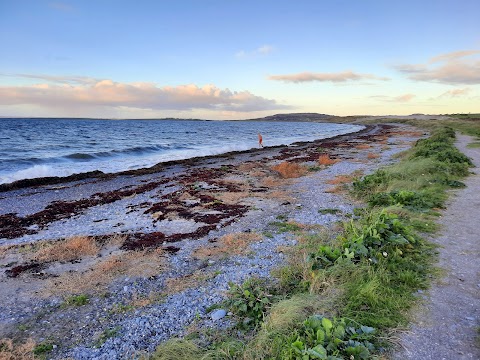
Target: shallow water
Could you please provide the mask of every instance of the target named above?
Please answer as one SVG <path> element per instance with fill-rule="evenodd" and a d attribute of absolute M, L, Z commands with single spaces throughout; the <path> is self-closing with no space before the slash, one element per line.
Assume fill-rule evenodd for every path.
<path fill-rule="evenodd" d="M 264 146 L 287 145 L 301 141 L 308 141 L 330 137 L 360 130 L 362 126 L 342 124 L 297 122 L 205 121 L 179 120 L 104 120 L 82 119 L 6 119 L 0 119 L 0 183 L 6 183 L 21 179 L 49 176 L 65 176 L 77 173 L 98 170 L 108 173 L 151 166 L 160 162 L 224 153 L 231 151 L 247 150 L 258 146 L 257 133 L 262 133 Z"/>

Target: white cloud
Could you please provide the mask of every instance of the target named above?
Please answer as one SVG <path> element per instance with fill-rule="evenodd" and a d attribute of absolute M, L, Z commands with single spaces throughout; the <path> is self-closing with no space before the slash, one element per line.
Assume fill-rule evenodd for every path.
<path fill-rule="evenodd" d="M 452 89 L 445 92 L 439 96 L 438 95 L 439 98 L 446 97 L 460 97 L 468 94 L 473 90 L 470 88 L 463 88 L 461 89 Z"/>
<path fill-rule="evenodd" d="M 379 99 L 377 100 L 388 102 L 392 102 L 403 103 L 408 102 L 413 99 L 416 95 L 410 93 L 397 96 L 392 96 L 380 95 L 370 96 L 370 98 Z"/>
<path fill-rule="evenodd" d="M 256 49 L 251 51 L 247 51 L 242 49 L 235 53 L 235 56 L 239 58 L 253 57 L 260 56 L 265 56 L 273 52 L 275 48 L 271 45 L 265 45 L 260 46 Z"/>
<path fill-rule="evenodd" d="M 390 79 L 385 77 L 380 77 L 370 74 L 363 74 L 355 73 L 351 71 L 343 71 L 345 72 L 331 73 L 319 73 L 305 72 L 293 74 L 277 75 L 272 75 L 268 77 L 269 80 L 273 80 L 280 81 L 297 83 L 318 81 L 319 82 L 331 82 L 338 83 L 350 81 L 356 81 L 369 79 L 370 80 L 379 80 L 386 81 Z"/>
<path fill-rule="evenodd" d="M 479 58 L 480 50 L 466 50 L 442 54 L 431 58 L 427 64 L 405 64 L 396 66 L 397 70 L 406 75 L 412 80 L 443 83 L 450 84 L 480 84 L 480 60 Z"/>
<path fill-rule="evenodd" d="M 211 84 L 200 87 L 194 84 L 158 87 L 152 83 L 122 83 L 109 80 L 96 80 L 81 77 L 63 78 L 41 75 L 36 78 L 51 79 L 56 79 L 57 83 L 53 84 L 44 83 L 30 86 L 6 86 L 0 87 L 0 105 L 10 105 L 27 104 L 51 108 L 66 107 L 91 107 L 99 106 L 116 108 L 121 107 L 144 109 L 169 110 L 182 110 L 205 109 L 225 111 L 247 112 L 291 108 L 288 106 L 279 104 L 274 100 L 255 95 L 248 91 L 232 91 L 228 89 L 221 89 Z M 70 84 L 65 80 L 69 78 Z"/>

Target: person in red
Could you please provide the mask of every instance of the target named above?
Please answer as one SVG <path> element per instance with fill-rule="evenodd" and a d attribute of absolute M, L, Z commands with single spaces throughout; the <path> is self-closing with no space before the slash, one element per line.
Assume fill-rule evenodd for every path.
<path fill-rule="evenodd" d="M 259 132 L 258 134 L 258 138 L 259 146 L 263 148 L 263 139 L 261 134 Z"/>

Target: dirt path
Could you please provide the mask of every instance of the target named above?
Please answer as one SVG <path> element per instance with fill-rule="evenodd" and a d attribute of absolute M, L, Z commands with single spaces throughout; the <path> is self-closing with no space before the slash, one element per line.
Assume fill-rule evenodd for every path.
<path fill-rule="evenodd" d="M 410 331 L 401 336 L 401 342 L 403 349 L 392 356 L 394 360 L 413 359 L 433 359 L 437 360 L 480 359 L 479 334 L 477 330 L 480 326 L 480 230 L 479 226 L 480 214 L 480 148 L 468 148 L 467 144 L 473 141 L 472 137 L 459 135 L 456 145 L 463 153 L 472 158 L 475 165 L 474 173 L 465 180 L 467 187 L 452 194 L 450 202 L 440 221 L 444 226 L 440 236 L 432 241 L 440 245 L 439 267 L 445 271 L 445 275 L 434 285 L 425 298 L 425 303 L 419 310 Z"/>

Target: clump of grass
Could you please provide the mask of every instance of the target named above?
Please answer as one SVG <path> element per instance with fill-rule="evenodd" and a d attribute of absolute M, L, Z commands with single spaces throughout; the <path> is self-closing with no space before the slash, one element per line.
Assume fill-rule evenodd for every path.
<path fill-rule="evenodd" d="M 294 221 L 276 221 L 269 224 L 276 227 L 278 233 L 294 232 L 299 231 L 303 229 L 303 225 L 298 223 Z"/>
<path fill-rule="evenodd" d="M 322 154 L 319 156 L 318 163 L 321 165 L 325 166 L 332 165 L 340 161 L 337 159 L 333 159 L 327 154 Z"/>
<path fill-rule="evenodd" d="M 279 164 L 272 167 L 272 171 L 273 170 L 279 173 L 281 177 L 286 179 L 289 178 L 296 178 L 300 177 L 304 175 L 308 172 L 308 170 L 305 166 L 295 163 L 285 161 Z"/>
<path fill-rule="evenodd" d="M 44 291 L 45 295 L 58 294 L 72 294 L 87 293 L 93 290 L 102 290 L 116 278 L 126 275 L 133 277 L 149 277 L 157 274 L 165 269 L 165 263 L 164 252 L 161 248 L 138 251 L 131 251 L 109 256 L 93 264 L 91 268 L 82 272 L 65 273 L 48 281 L 46 290 Z"/>
<path fill-rule="evenodd" d="M 24 343 L 16 344 L 10 339 L 0 339 L 0 360 L 33 360 L 36 358 L 34 354 L 34 349 L 36 348 L 36 344 L 34 340 L 29 338 Z"/>
<path fill-rule="evenodd" d="M 342 211 L 340 209 L 330 208 L 326 208 L 324 209 L 320 209 L 319 208 L 318 213 L 323 215 L 328 214 L 333 214 L 331 215 L 337 214 Z"/>
<path fill-rule="evenodd" d="M 358 144 L 360 145 L 356 145 L 355 148 L 359 150 L 361 150 L 370 149 L 371 147 L 371 145 L 369 144 Z"/>
<path fill-rule="evenodd" d="M 53 344 L 52 344 L 48 342 L 44 342 L 35 346 L 33 350 L 33 354 L 39 357 L 45 357 L 47 353 L 51 352 L 52 351 L 54 347 Z"/>
<path fill-rule="evenodd" d="M 69 297 L 64 301 L 64 305 L 67 306 L 83 306 L 89 303 L 90 300 L 88 296 L 84 294 L 80 294 L 82 295 L 77 295 Z"/>
<path fill-rule="evenodd" d="M 157 347 L 156 352 L 149 358 L 152 360 L 176 360 L 180 359 L 189 360 L 193 360 L 208 359 L 205 349 L 201 348 L 192 341 L 190 340 L 174 339 L 170 339 Z"/>
<path fill-rule="evenodd" d="M 237 255 L 245 253 L 249 245 L 253 242 L 260 241 L 261 237 L 258 233 L 252 232 L 248 233 L 235 233 L 227 234 L 221 237 L 214 246 L 208 247 L 201 247 L 194 251 L 194 255 L 196 258 L 203 259 L 213 257 L 226 257 L 232 255 Z"/>
<path fill-rule="evenodd" d="M 480 146 L 480 141 L 476 141 L 471 143 L 470 143 L 466 146 L 469 148 L 479 148 Z"/>
<path fill-rule="evenodd" d="M 87 236 L 76 236 L 71 238 L 53 243 L 50 243 L 38 251 L 34 256 L 36 260 L 44 262 L 61 261 L 70 261 L 82 258 L 84 256 L 92 256 L 97 254 L 100 249 L 96 243 L 95 239 Z"/>
<path fill-rule="evenodd" d="M 95 347 L 99 347 L 104 344 L 107 340 L 116 336 L 120 330 L 120 327 L 117 327 L 113 328 L 109 328 L 104 330 L 99 336 L 95 344 Z"/>
<path fill-rule="evenodd" d="M 336 178 L 327 181 L 328 184 L 335 185 L 349 183 L 352 181 L 353 177 L 354 176 L 348 175 L 338 175 L 334 177 Z"/>
<path fill-rule="evenodd" d="M 281 180 L 276 177 L 270 176 L 266 176 L 261 179 L 261 184 L 266 187 L 271 188 L 273 188 L 282 185 L 282 180 Z"/>

